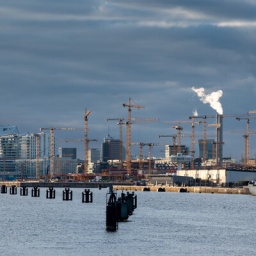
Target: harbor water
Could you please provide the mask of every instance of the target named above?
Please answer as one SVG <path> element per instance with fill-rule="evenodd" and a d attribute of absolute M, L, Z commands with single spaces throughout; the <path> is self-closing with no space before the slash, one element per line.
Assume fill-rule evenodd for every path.
<path fill-rule="evenodd" d="M 20 196 L 18 191 L 18 195 L 0 194 L 1 233 L 0 240 L 0 255 L 39 256 L 43 255 L 52 256 L 82 256 L 109 255 L 113 256 L 144 255 L 188 255 L 193 256 L 204 255 L 228 255 L 232 256 L 255 255 L 255 239 L 256 223 L 255 219 L 256 197 L 249 195 L 219 194 L 147 192 L 137 191 L 137 207 L 129 218 L 127 222 L 118 223 L 118 230 L 114 232 L 106 232 L 106 189 L 90 189 L 93 194 L 93 203 L 82 203 L 82 189 L 77 188 L 73 189 L 73 201 L 62 201 L 62 194 L 63 188 L 56 188 L 56 199 L 46 199 L 46 188 L 42 188 L 40 197 L 31 197 L 30 188 L 28 196 Z M 117 191 L 117 195 L 120 195 L 121 191 Z"/>

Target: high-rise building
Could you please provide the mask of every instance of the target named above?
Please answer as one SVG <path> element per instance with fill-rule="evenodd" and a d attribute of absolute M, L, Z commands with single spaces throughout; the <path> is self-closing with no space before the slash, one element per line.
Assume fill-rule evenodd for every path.
<path fill-rule="evenodd" d="M 36 162 L 37 153 L 36 146 L 37 135 L 39 138 L 39 144 L 40 152 L 39 156 L 40 160 L 39 162 L 40 168 L 40 175 L 45 174 L 47 169 L 49 157 L 49 136 L 43 133 L 37 134 L 32 133 L 30 134 L 21 135 L 18 130 L 16 126 L 0 126 L 0 172 L 1 176 L 6 176 L 3 178 L 7 178 L 7 172 L 10 176 L 35 176 Z M 29 174 L 34 173 L 33 175 Z"/>
<path fill-rule="evenodd" d="M 100 150 L 97 148 L 92 148 L 88 150 L 90 151 L 89 152 L 88 157 L 89 163 L 97 163 L 100 159 Z"/>
<path fill-rule="evenodd" d="M 105 139 L 104 137 L 104 141 L 101 146 L 101 155 L 100 159 L 102 162 L 106 162 L 109 160 L 119 160 L 120 158 L 120 148 L 121 144 L 119 139 L 113 139 L 109 134 Z M 124 155 L 124 150 L 122 150 L 122 151 Z M 123 155 L 122 158 L 123 160 Z"/>
<path fill-rule="evenodd" d="M 215 158 L 215 153 L 216 143 L 214 139 L 207 139 L 206 142 L 206 159 L 211 159 Z M 204 141 L 203 139 L 199 139 L 198 141 L 199 145 L 199 158 L 204 158 Z"/>
<path fill-rule="evenodd" d="M 77 157 L 77 149 L 75 148 L 59 148 L 58 153 L 59 153 L 59 157 L 61 158 L 65 158 L 76 159 Z"/>

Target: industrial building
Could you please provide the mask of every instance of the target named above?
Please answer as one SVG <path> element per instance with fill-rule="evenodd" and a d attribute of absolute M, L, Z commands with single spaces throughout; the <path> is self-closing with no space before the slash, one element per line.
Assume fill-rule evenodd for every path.
<path fill-rule="evenodd" d="M 241 183 L 256 179 L 256 171 L 254 170 L 247 170 L 235 168 L 223 168 L 219 169 L 211 169 L 189 170 L 177 170 L 177 176 L 191 177 L 194 179 L 198 179 L 202 181 L 208 181 L 215 184 L 224 184 L 222 185 L 230 184 Z"/>

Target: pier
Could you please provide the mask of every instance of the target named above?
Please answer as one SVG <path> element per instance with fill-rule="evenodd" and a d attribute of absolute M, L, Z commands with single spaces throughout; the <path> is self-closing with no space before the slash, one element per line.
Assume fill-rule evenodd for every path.
<path fill-rule="evenodd" d="M 12 182 L 5 181 L 1 181 L 0 186 L 5 185 L 8 187 L 10 187 L 14 185 L 18 187 L 52 187 L 59 188 L 67 187 L 74 188 L 99 188 L 99 186 L 102 188 L 107 188 L 112 185 L 114 190 L 125 191 L 145 191 L 158 192 L 162 188 L 166 192 L 179 192 L 200 193 L 233 194 L 250 194 L 248 187 L 244 186 L 245 187 L 222 187 L 200 186 L 192 186 L 186 187 L 174 186 L 156 186 L 152 185 L 144 186 L 138 186 L 127 183 L 109 182 L 111 183 L 103 182 L 57 182 L 51 183 L 53 182 L 30 182 L 10 181 Z"/>
<path fill-rule="evenodd" d="M 121 190 L 138 191 L 145 191 L 144 187 L 150 189 L 147 191 L 158 192 L 160 188 L 164 189 L 165 192 L 174 192 L 181 193 L 179 192 L 185 193 L 183 192 L 192 193 L 210 193 L 215 194 L 213 193 L 220 194 L 250 194 L 249 189 L 246 187 L 237 187 L 233 188 L 223 187 L 216 187 L 198 186 L 184 187 L 158 186 L 113 186 L 114 190 Z"/>

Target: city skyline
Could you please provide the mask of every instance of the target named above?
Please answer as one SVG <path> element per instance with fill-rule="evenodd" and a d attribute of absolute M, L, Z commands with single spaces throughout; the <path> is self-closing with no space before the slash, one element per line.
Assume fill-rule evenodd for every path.
<path fill-rule="evenodd" d="M 108 134 L 119 140 L 119 130 L 115 122 L 106 122 L 107 118 L 127 118 L 127 109 L 122 106 L 131 98 L 133 103 L 141 105 L 144 109 L 132 109 L 132 117 L 145 118 L 158 118 L 159 122 L 132 124 L 132 141 L 171 144 L 171 140 L 157 137 L 161 134 L 176 134 L 167 121 L 184 120 L 196 112 L 200 115 L 216 115 L 217 111 L 208 103 L 204 103 L 193 89 L 203 88 L 206 95 L 222 91 L 219 98 L 224 114 L 245 114 L 249 111 L 256 110 L 255 98 L 256 92 L 255 66 L 256 58 L 255 34 L 256 26 L 255 14 L 256 4 L 252 1 L 179 1 L 133 0 L 128 2 L 92 0 L 84 2 L 76 0 L 71 2 L 27 0 L 21 2 L 17 0 L 4 1 L 0 0 L 0 15 L 1 74 L 0 78 L 1 88 L 0 123 L 6 125 L 16 125 L 21 133 L 38 133 L 41 127 L 84 127 L 84 109 L 92 110 L 89 119 L 89 138 L 99 140 L 90 144 L 91 148 L 99 148 L 101 143 Z M 246 120 L 237 121 L 234 117 L 223 118 L 224 158 L 229 156 L 239 160 L 244 152 L 244 135 L 246 127 Z M 55 138 L 83 138 L 83 131 L 69 132 L 58 131 Z M 255 135 L 252 134 L 250 144 L 250 156 L 254 158 L 256 153 Z M 162 147 L 155 147 L 152 153 L 158 156 L 164 155 Z M 57 147 L 73 147 L 72 143 L 59 142 Z M 184 124 L 183 133 L 190 133 L 189 124 Z M 214 127 L 207 127 L 207 133 L 216 134 Z M 251 130 L 255 130 L 255 119 L 250 119 Z M 189 138 L 182 138 L 182 144 L 190 145 Z M 202 127 L 196 127 L 196 133 L 202 136 Z M 214 123 L 215 119 L 208 119 L 207 123 Z M 76 146 L 82 150 L 83 142 Z"/>

